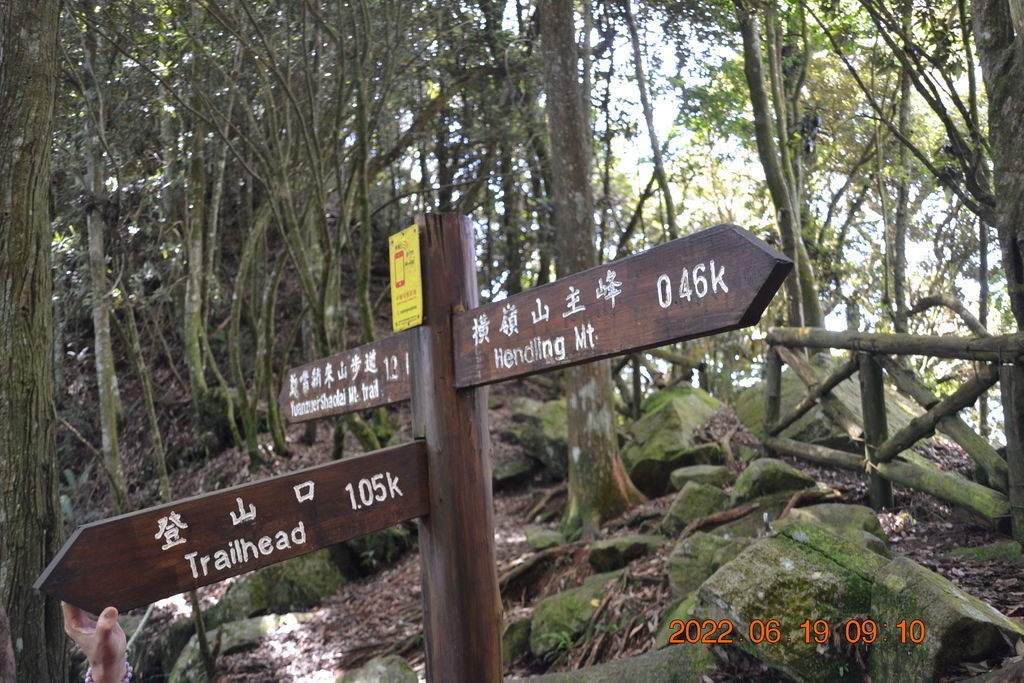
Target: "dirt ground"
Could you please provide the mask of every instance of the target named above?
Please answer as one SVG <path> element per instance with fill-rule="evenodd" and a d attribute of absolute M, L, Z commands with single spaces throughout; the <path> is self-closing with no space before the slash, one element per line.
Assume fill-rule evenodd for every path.
<path fill-rule="evenodd" d="M 379 655 L 399 654 L 421 673 L 424 665 L 419 555 L 414 549 L 378 574 L 346 584 L 314 611 L 310 620 L 265 637 L 256 648 L 225 655 L 219 660 L 216 683 L 325 683 Z M 894 554 L 907 556 L 939 573 L 1008 616 L 1024 618 L 1024 565 L 1007 562 L 981 562 L 948 555 L 953 548 L 986 544 L 1007 538 L 986 524 L 923 495 L 896 490 L 896 509 L 879 515 Z M 557 670 L 568 670 L 643 653 L 653 648 L 653 636 L 663 610 L 676 599 L 668 585 L 668 548 L 660 554 L 633 562 L 616 591 L 601 604 L 595 638 L 573 648 L 549 665 L 532 659 L 516 662 L 504 672 L 508 675 L 524 676 Z M 330 458 L 330 429 L 323 424 L 313 446 L 299 444 L 302 426 L 291 427 L 294 455 L 249 475 L 246 460 L 231 450 L 196 469 L 178 470 L 172 484 L 177 498 L 314 465 Z M 536 554 L 526 542 L 524 527 L 539 520 L 526 518 L 530 510 L 559 485 L 537 480 L 513 489 L 495 492 L 495 536 L 499 578 Z M 579 583 L 590 573 L 584 543 L 573 543 L 555 555 L 552 570 L 531 581 L 510 582 L 502 588 L 506 623 L 528 613 L 542 597 Z M 716 648 L 720 666 L 709 681 L 788 681 L 740 652 Z M 605 535 L 652 531 L 672 501 L 672 495 L 649 501 L 606 527 Z M 834 472 L 791 461 L 820 482 L 842 493 L 842 502 L 865 504 L 867 484 L 855 474 Z M 922 451 L 942 468 L 970 473 L 972 462 L 957 447 L 939 444 Z M 526 384 L 492 396 L 491 433 L 498 435 L 501 423 L 509 418 L 506 402 L 513 392 L 533 392 Z M 714 441 L 739 424 L 732 412 L 726 408 L 704 427 L 698 438 Z M 152 617 L 153 632 L 190 610 L 181 599 L 162 602 Z M 942 682 L 960 681 L 1003 663 L 985 662 L 946 672 Z M 491 450 L 494 458 L 522 458 L 517 445 L 494 435 Z M 201 591 L 204 604 L 211 604 L 227 589 L 225 582 Z M 741 426 L 735 433 L 734 443 L 758 444 Z M 409 424 L 403 407 L 398 414 L 399 424 Z M 358 451 L 352 442 L 346 448 Z"/>

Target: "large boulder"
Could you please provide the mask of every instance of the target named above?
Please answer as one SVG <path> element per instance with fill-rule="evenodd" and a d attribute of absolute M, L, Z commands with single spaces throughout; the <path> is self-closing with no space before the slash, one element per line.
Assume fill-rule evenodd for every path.
<path fill-rule="evenodd" d="M 566 403 L 564 399 L 544 402 L 525 397 L 517 397 L 511 404 L 513 422 L 505 429 L 505 433 L 511 435 L 522 445 L 524 454 L 542 463 L 555 479 L 564 479 L 568 472 L 567 415 Z"/>
<path fill-rule="evenodd" d="M 212 630 L 221 624 L 266 614 L 280 614 L 307 610 L 317 606 L 324 597 L 334 594 L 346 580 L 334 561 L 329 548 L 294 558 L 262 569 L 244 576 L 230 585 L 221 600 L 205 613 L 206 627 Z"/>
<path fill-rule="evenodd" d="M 672 490 L 681 490 L 682 484 L 678 486 L 672 483 L 672 476 L 674 472 L 692 467 L 719 467 L 722 457 L 721 446 L 716 443 L 704 443 L 676 452 L 668 461 L 652 458 L 644 458 L 637 461 L 628 469 L 630 478 L 638 489 L 650 498 L 660 497 Z M 632 456 L 639 452 L 639 447 L 634 444 L 626 450 L 625 462 L 629 463 Z"/>
<path fill-rule="evenodd" d="M 417 674 L 405 660 L 394 654 L 374 659 L 359 669 L 348 672 L 337 680 L 337 683 L 417 683 L 418 679 Z"/>
<path fill-rule="evenodd" d="M 624 567 L 634 560 L 657 552 L 665 540 L 662 536 L 640 534 L 628 535 L 595 541 L 589 547 L 587 559 L 596 572 L 610 572 Z"/>
<path fill-rule="evenodd" d="M 543 659 L 562 649 L 567 649 L 585 629 L 596 611 L 601 600 L 611 587 L 610 584 L 617 580 L 622 572 L 613 572 L 594 575 L 586 579 L 582 586 L 564 591 L 548 597 L 537 604 L 533 611 L 530 638 L 530 649 L 537 658 Z"/>
<path fill-rule="evenodd" d="M 669 584 L 676 595 L 685 596 L 696 590 L 715 570 L 715 558 L 717 553 L 735 542 L 704 532 L 696 532 L 679 541 L 670 554 L 668 562 Z"/>
<path fill-rule="evenodd" d="M 721 404 L 701 389 L 690 387 L 659 393 L 657 402 L 649 403 L 650 410 L 632 425 L 630 432 L 634 440 L 623 452 L 623 460 L 628 471 L 641 460 L 648 459 L 669 462 L 694 445 L 693 435 L 695 430 L 717 412 Z"/>
<path fill-rule="evenodd" d="M 730 622 L 740 647 L 798 681 L 819 683 L 846 681 L 863 681 L 863 672 L 857 673 L 843 653 L 807 640 L 802 623 L 820 620 L 830 624 L 870 611 L 874 574 L 886 565 L 886 560 L 820 527 L 803 522 L 787 525 L 778 535 L 754 543 L 737 557 L 720 568 L 700 586 L 692 613 L 696 619 Z M 761 642 L 751 642 L 752 636 Z"/>
<path fill-rule="evenodd" d="M 797 520 L 818 524 L 841 536 L 886 558 L 892 558 L 888 545 L 888 541 L 875 512 L 870 507 L 837 503 L 824 503 L 802 508 L 794 508 L 789 513 L 787 519 L 778 524 L 777 528 Z"/>
<path fill-rule="evenodd" d="M 763 458 L 754 461 L 748 466 L 735 482 L 731 496 L 731 505 L 736 506 L 762 496 L 788 491 L 797 491 L 815 485 L 815 479 L 780 460 L 769 458 Z"/>
<path fill-rule="evenodd" d="M 863 446 L 852 441 L 847 433 L 830 422 L 820 405 L 805 414 L 781 433 L 781 437 L 861 453 Z M 734 406 L 740 419 L 747 428 L 756 435 L 763 435 L 765 386 L 763 381 L 741 392 L 737 398 Z M 922 412 L 915 404 L 891 388 L 886 387 L 887 423 L 891 434 L 907 425 L 911 419 Z M 782 373 L 781 415 L 785 415 L 807 396 L 808 389 L 790 368 L 786 367 Z M 855 377 L 839 384 L 831 392 L 852 414 L 858 422 L 862 422 L 862 410 L 859 383 Z M 811 355 L 810 362 L 820 379 L 824 379 L 836 369 L 842 361 L 824 353 Z"/>
<path fill-rule="evenodd" d="M 614 661 L 570 672 L 549 674 L 525 679 L 507 679 L 505 683 L 621 683 L 625 681 L 641 681 L 645 683 L 700 683 L 710 679 L 708 675 L 714 672 L 716 660 L 713 653 L 704 647 L 684 646 L 672 646 L 646 653 L 638 656 Z"/>
<path fill-rule="evenodd" d="M 672 488 L 679 492 L 688 481 L 694 481 L 698 483 L 719 487 L 725 487 L 731 485 L 736 480 L 736 475 L 729 467 L 722 465 L 711 465 L 702 464 L 678 468 L 671 472 L 670 481 Z"/>
<path fill-rule="evenodd" d="M 963 592 L 944 578 L 905 558 L 897 558 L 877 573 L 872 602 L 871 615 L 879 629 L 882 640 L 873 644 L 870 656 L 870 673 L 874 681 L 934 681 L 946 667 L 964 662 L 973 662 L 1014 654 L 1014 644 L 1024 639 L 1024 625 L 1003 615 L 986 603 Z"/>
<path fill-rule="evenodd" d="M 661 523 L 661 530 L 669 537 L 677 536 L 689 523 L 697 519 L 726 509 L 730 507 L 729 495 L 715 487 L 690 481 L 686 483 L 674 499 Z"/>

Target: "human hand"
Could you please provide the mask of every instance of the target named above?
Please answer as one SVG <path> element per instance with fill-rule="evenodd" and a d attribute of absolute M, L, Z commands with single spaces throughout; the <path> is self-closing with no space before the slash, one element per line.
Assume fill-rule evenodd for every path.
<path fill-rule="evenodd" d="M 117 608 L 107 607 L 99 617 L 67 603 L 62 602 L 65 631 L 84 652 L 90 663 L 94 683 L 121 683 L 124 679 L 127 671 L 126 654 L 126 635 L 117 620 L 118 616 Z"/>

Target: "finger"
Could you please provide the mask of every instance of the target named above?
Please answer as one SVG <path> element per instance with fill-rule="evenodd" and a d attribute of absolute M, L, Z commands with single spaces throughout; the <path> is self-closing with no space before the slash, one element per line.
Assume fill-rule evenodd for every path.
<path fill-rule="evenodd" d="M 116 608 L 112 606 L 103 610 L 97 622 L 96 631 L 104 635 L 109 634 L 117 624 L 118 612 Z"/>

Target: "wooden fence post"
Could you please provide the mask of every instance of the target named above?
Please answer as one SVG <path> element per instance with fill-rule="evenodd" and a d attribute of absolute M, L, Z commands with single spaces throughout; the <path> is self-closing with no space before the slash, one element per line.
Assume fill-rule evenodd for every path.
<path fill-rule="evenodd" d="M 872 464 L 876 463 L 876 450 L 888 437 L 885 395 L 884 388 L 884 378 L 881 365 L 875 356 L 869 353 L 860 353 L 858 356 L 864 430 L 865 452 L 868 459 Z M 880 474 L 875 468 L 871 467 L 869 471 L 869 503 L 875 511 L 893 507 L 892 484 Z"/>
<path fill-rule="evenodd" d="M 430 514 L 420 520 L 419 540 L 421 553 L 426 664 L 427 683 L 497 683 L 501 681 L 501 609 L 494 550 L 491 469 L 488 446 L 486 388 L 455 390 L 453 383 L 456 360 L 453 353 L 452 315 L 477 307 L 477 286 L 472 221 L 459 215 L 428 215 L 416 217 L 421 231 L 421 244 L 425 324 L 416 329 L 411 346 L 410 363 L 414 435 L 426 437 L 429 480 Z"/>
<path fill-rule="evenodd" d="M 1017 362 L 1001 367 L 1000 385 L 1003 408 L 1005 414 L 1004 429 L 1007 442 L 1008 494 L 1010 506 L 1012 533 L 1013 538 L 1018 541 L 1024 540 L 1024 426 L 1021 422 L 1024 408 L 1024 364 Z"/>
<path fill-rule="evenodd" d="M 764 435 L 768 436 L 780 417 L 781 409 L 782 360 L 775 346 L 770 345 L 766 354 L 765 375 L 765 406 Z"/>

